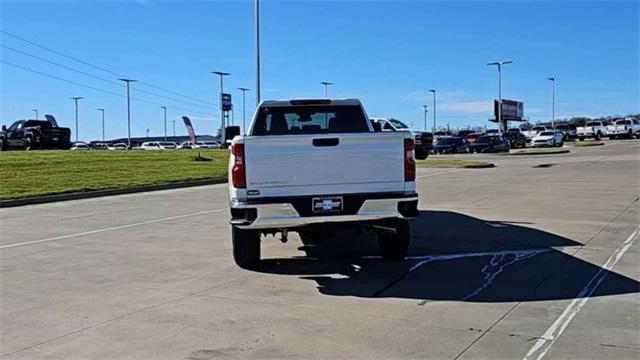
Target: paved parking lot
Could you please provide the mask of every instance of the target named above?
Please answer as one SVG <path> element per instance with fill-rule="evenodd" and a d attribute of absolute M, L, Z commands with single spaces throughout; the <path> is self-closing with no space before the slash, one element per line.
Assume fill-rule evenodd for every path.
<path fill-rule="evenodd" d="M 487 159 L 499 166 L 492 169 L 419 169 L 420 217 L 412 222 L 412 243 L 409 259 L 399 262 L 380 260 L 373 235 L 346 233 L 320 243 L 302 243 L 294 234 L 285 245 L 270 236 L 263 241 L 263 264 L 258 271 L 242 270 L 231 263 L 226 184 L 57 203 L 0 210 L 2 229 L 0 251 L 1 357 L 9 359 L 209 359 L 221 357 L 260 358 L 492 358 L 640 358 L 640 247 L 638 239 L 639 209 L 640 141 L 607 142 L 605 146 L 572 149 L 571 154 L 536 156 L 472 155 L 468 158 Z"/>

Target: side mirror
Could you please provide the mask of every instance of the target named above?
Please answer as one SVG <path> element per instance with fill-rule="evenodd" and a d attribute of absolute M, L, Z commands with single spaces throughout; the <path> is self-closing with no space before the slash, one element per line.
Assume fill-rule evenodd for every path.
<path fill-rule="evenodd" d="M 377 122 L 373 121 L 371 121 L 372 126 L 374 130 L 374 132 L 381 132 L 382 130 L 381 124 Z"/>
<path fill-rule="evenodd" d="M 7 129 L 6 125 L 2 125 L 2 131 L 6 131 Z"/>

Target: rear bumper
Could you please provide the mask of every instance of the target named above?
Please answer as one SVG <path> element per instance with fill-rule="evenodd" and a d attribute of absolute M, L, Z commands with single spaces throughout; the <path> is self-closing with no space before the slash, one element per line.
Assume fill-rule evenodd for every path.
<path fill-rule="evenodd" d="M 628 135 L 630 130 L 620 129 L 617 129 L 613 130 L 608 130 L 608 135 Z"/>
<path fill-rule="evenodd" d="M 312 214 L 301 210 L 300 206 L 302 198 L 286 198 L 248 203 L 231 202 L 231 224 L 243 229 L 265 229 L 302 227 L 307 225 L 321 223 L 360 222 L 394 218 L 410 219 L 418 215 L 417 209 L 418 195 L 414 194 L 403 194 L 392 197 L 375 198 L 375 195 L 370 198 L 361 199 L 362 203 L 357 205 L 340 213 L 332 214 Z M 347 202 L 346 197 L 350 195 L 345 195 L 345 203 Z M 312 197 L 303 197 L 307 199 Z"/>

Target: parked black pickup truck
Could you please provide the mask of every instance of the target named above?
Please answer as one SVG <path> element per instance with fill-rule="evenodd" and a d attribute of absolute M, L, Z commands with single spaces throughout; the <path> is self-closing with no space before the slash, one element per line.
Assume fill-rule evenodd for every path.
<path fill-rule="evenodd" d="M 35 120 L 20 120 L 15 122 L 8 128 L 3 125 L 0 134 L 0 147 L 2 151 L 12 148 L 19 148 L 27 150 L 47 148 L 52 148 L 69 149 L 70 145 L 70 128 L 54 127 L 49 121 Z"/>

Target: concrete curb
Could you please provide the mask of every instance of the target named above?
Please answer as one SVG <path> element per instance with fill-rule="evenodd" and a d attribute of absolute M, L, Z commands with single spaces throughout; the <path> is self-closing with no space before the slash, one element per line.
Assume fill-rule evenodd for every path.
<path fill-rule="evenodd" d="M 578 143 L 570 145 L 567 146 L 578 148 L 583 147 L 601 146 L 605 145 L 605 143 L 601 142 L 597 143 Z M 578 145 L 578 144 L 582 144 L 583 145 Z"/>
<path fill-rule="evenodd" d="M 546 155 L 563 154 L 570 153 L 570 149 L 561 149 L 563 150 L 545 151 L 538 151 L 522 152 L 506 153 L 502 153 L 499 155 L 506 156 L 513 156 L 534 155 Z"/>
<path fill-rule="evenodd" d="M 488 163 L 486 164 L 468 165 L 462 166 L 462 168 L 471 169 L 479 169 L 490 168 L 497 167 L 492 163 Z"/>
<path fill-rule="evenodd" d="M 31 197 L 18 199 L 0 200 L 0 208 L 14 207 L 35 204 L 39 204 L 64 201 L 99 197 L 125 194 L 172 189 L 215 184 L 226 183 L 228 179 L 206 179 L 198 180 L 180 181 L 163 184 L 147 185 L 143 185 L 124 188 L 109 189 L 80 192 L 65 193 Z"/>

